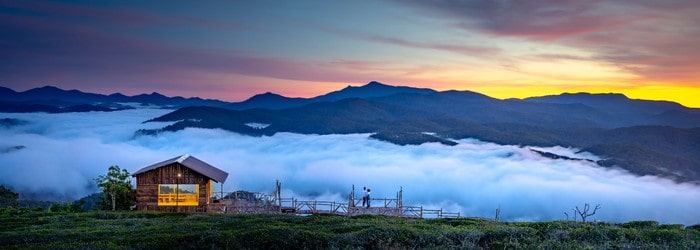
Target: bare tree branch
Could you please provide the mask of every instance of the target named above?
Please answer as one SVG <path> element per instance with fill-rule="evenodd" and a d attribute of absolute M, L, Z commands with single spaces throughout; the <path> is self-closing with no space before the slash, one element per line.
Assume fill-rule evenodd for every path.
<path fill-rule="evenodd" d="M 582 222 L 586 223 L 586 218 L 593 215 L 597 212 L 597 210 L 601 208 L 600 204 L 597 204 L 592 213 L 587 212 L 590 210 L 590 206 L 587 202 L 584 206 L 583 211 L 580 210 L 578 206 L 577 205 L 575 210 L 582 219 Z"/>

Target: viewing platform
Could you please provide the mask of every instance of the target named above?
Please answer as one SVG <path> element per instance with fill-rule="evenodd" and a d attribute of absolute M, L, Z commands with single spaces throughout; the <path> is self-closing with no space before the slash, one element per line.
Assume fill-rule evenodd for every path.
<path fill-rule="evenodd" d="M 440 209 L 427 209 L 420 206 L 403 206 L 403 192 L 402 187 L 397 193 L 395 198 L 370 198 L 371 207 L 363 207 L 361 203 L 362 199 L 356 199 L 355 195 L 354 186 L 348 197 L 348 202 L 309 200 L 299 200 L 295 198 L 285 198 L 281 197 L 281 183 L 277 180 L 275 190 L 272 194 L 245 192 L 247 191 L 227 192 L 214 193 L 215 198 L 213 203 L 209 204 L 207 211 L 217 213 L 226 213 L 230 214 L 241 213 L 251 214 L 270 213 L 285 213 L 301 215 L 322 214 L 330 214 L 346 216 L 371 215 L 380 215 L 413 218 L 461 218 L 460 213 L 447 212 Z"/>

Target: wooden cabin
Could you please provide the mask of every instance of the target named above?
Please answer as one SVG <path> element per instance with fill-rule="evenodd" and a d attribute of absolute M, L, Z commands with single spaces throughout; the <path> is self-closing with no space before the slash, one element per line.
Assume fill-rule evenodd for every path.
<path fill-rule="evenodd" d="M 136 206 L 138 210 L 176 211 L 183 212 L 207 212 L 207 206 L 213 202 L 212 198 L 213 192 L 213 182 L 215 182 L 223 184 L 228 177 L 227 173 L 207 163 L 189 155 L 183 155 L 177 157 L 153 164 L 143 168 L 132 174 L 136 179 Z"/>

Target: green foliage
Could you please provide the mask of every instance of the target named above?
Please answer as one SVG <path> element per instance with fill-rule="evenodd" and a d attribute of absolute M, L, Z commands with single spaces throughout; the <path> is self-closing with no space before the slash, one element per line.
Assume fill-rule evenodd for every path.
<path fill-rule="evenodd" d="M 660 229 L 675 230 L 680 230 L 684 229 L 684 225 L 680 224 L 664 224 L 659 226 Z"/>
<path fill-rule="evenodd" d="M 19 194 L 14 192 L 8 188 L 7 189 L 4 185 L 0 185 L 0 207 L 3 207 L 10 206 L 14 207 L 18 205 L 18 202 Z"/>
<path fill-rule="evenodd" d="M 366 248 L 405 249 L 580 249 L 588 248 L 599 249 L 698 249 L 700 245 L 700 231 L 691 226 L 686 229 L 673 225 L 652 226 L 647 222 L 627 224 L 595 223 L 584 223 L 568 221 L 509 223 L 475 219 L 415 219 L 380 216 L 366 216 L 348 217 L 327 215 L 302 217 L 282 214 L 242 215 L 92 211 L 72 213 L 64 212 L 49 212 L 12 208 L 0 208 L 0 223 L 4 228 L 0 233 L 0 240 L 5 248 L 38 248 L 42 249 L 71 248 L 112 248 L 161 249 L 165 248 L 258 249 L 350 249 Z"/>
<path fill-rule="evenodd" d="M 79 199 L 79 200 L 74 202 L 82 204 L 81 209 L 85 211 L 100 209 L 105 210 L 109 209 L 109 203 L 105 202 L 107 200 L 104 193 L 94 193 L 89 195 Z M 122 199 L 117 199 L 120 200 Z"/>
<path fill-rule="evenodd" d="M 59 203 L 54 203 L 49 206 L 47 210 L 48 212 L 55 213 L 73 213 L 80 212 L 84 211 L 82 207 L 85 203 L 80 201 L 75 201 L 77 202 L 63 204 Z"/>
<path fill-rule="evenodd" d="M 659 227 L 659 223 L 655 221 L 632 221 L 630 222 L 624 223 L 622 226 L 626 228 L 645 229 L 651 229 Z"/>
<path fill-rule="evenodd" d="M 107 174 L 98 176 L 95 180 L 105 195 L 105 199 L 108 199 L 111 206 L 111 210 L 128 210 L 135 202 L 135 193 L 133 189 L 129 178 L 130 176 L 129 172 L 125 169 L 120 169 L 120 167 L 115 165 L 116 166 L 109 166 Z"/>

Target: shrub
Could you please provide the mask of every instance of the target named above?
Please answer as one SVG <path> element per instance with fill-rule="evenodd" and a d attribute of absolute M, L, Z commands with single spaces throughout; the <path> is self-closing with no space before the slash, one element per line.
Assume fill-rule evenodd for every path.
<path fill-rule="evenodd" d="M 660 229 L 675 230 L 682 230 L 684 229 L 684 225 L 680 224 L 664 224 L 659 226 Z"/>
<path fill-rule="evenodd" d="M 659 227 L 659 223 L 655 221 L 633 221 L 622 224 L 622 227 L 626 228 L 643 229 L 653 229 Z"/>

